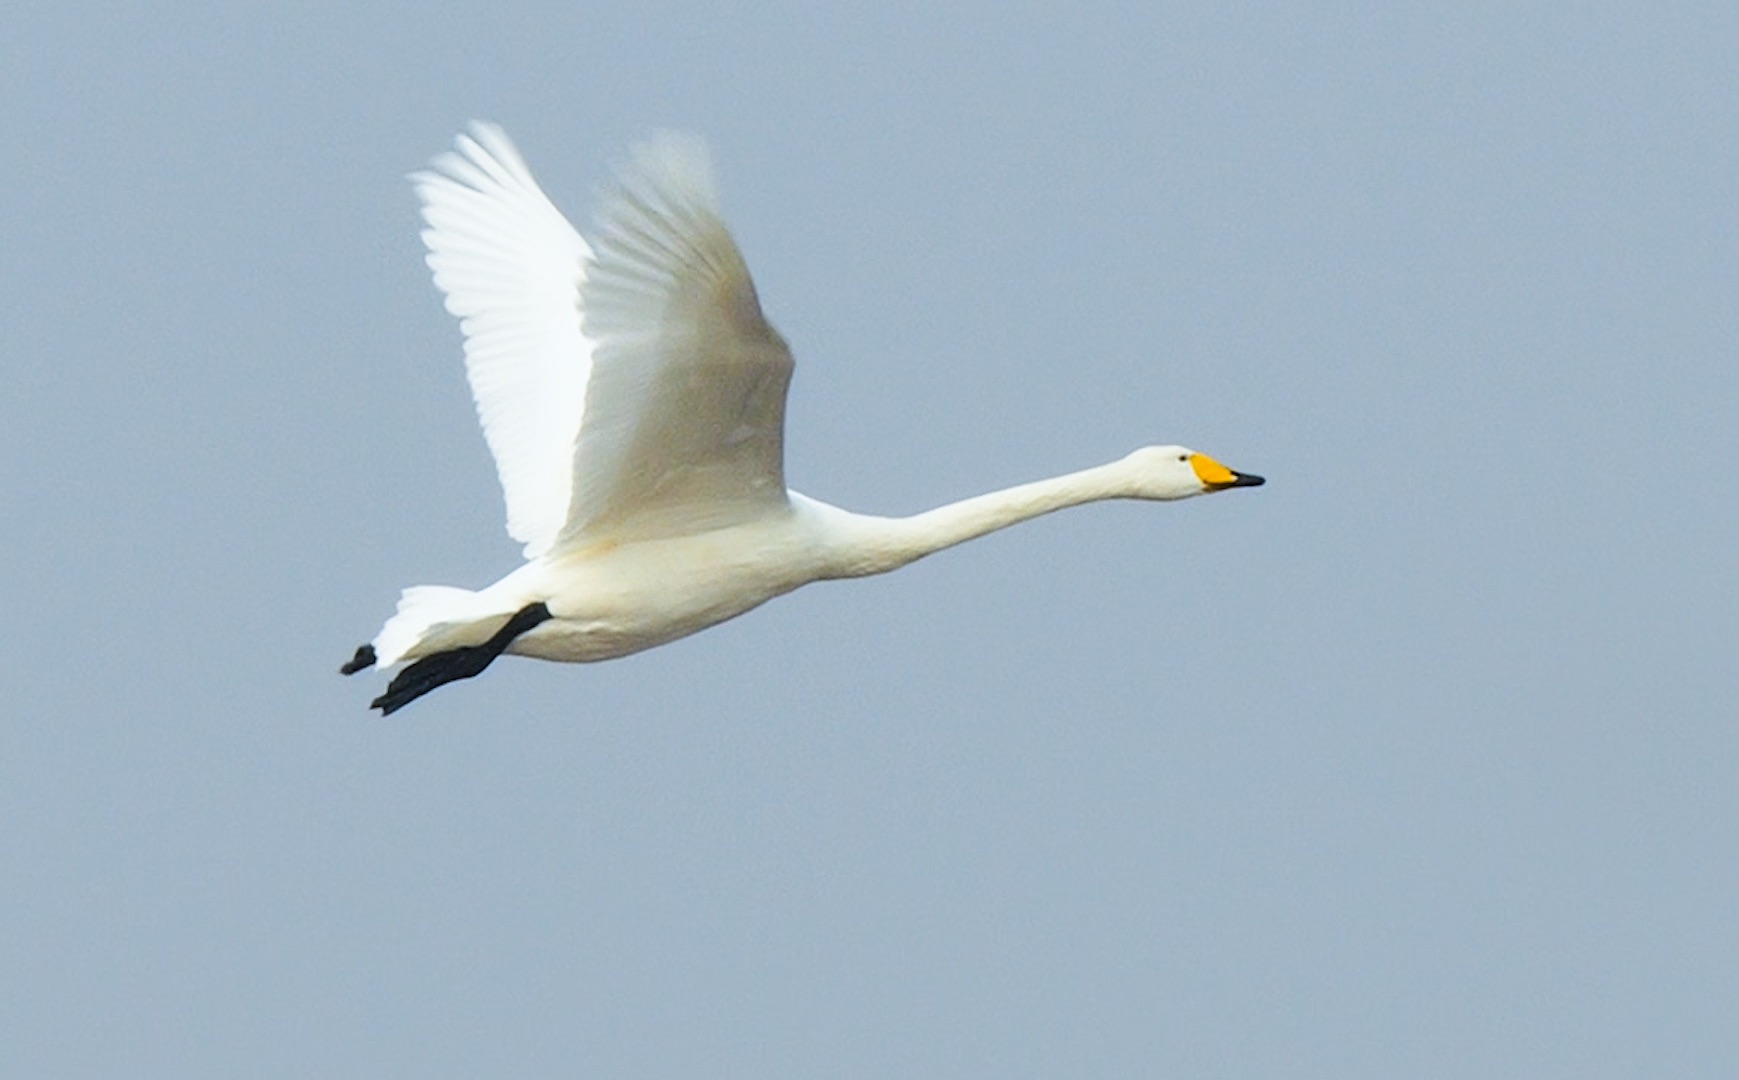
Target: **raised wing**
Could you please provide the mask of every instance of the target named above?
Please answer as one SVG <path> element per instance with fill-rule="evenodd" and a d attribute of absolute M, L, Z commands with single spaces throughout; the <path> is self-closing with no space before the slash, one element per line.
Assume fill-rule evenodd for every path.
<path fill-rule="evenodd" d="M 705 147 L 693 138 L 663 134 L 639 148 L 603 201 L 593 259 L 581 289 L 584 336 L 594 342 L 593 369 L 576 449 L 571 513 L 559 543 L 583 542 L 596 537 L 645 538 L 699 532 L 774 513 L 787 506 L 782 464 L 784 406 L 794 362 L 785 343 L 764 318 L 745 262 L 720 217 Z"/>
<path fill-rule="evenodd" d="M 574 455 L 593 358 L 591 345 L 581 332 L 580 293 L 590 249 L 543 192 L 507 136 L 494 125 L 476 123 L 456 140 L 456 150 L 441 155 L 410 178 L 422 202 L 428 261 L 450 312 L 461 319 L 468 377 L 485 437 L 495 460 L 506 503 L 508 533 L 523 543 L 528 560 L 549 550 L 569 519 Z"/>

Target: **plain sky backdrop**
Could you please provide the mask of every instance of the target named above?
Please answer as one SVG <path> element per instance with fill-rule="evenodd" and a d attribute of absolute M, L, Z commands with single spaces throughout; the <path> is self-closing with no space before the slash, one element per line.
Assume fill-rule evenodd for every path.
<path fill-rule="evenodd" d="M 0 1074 L 9 1077 L 1734 1077 L 1739 1059 L 1739 6 L 1712 4 L 535 4 L 24 4 L 0 33 L 0 496 L 0 711 Z M 703 133 L 767 312 L 796 348 L 787 469 L 795 488 L 861 511 L 899 513 L 1177 440 L 1269 477 L 1268 487 L 1184 503 L 1098 505 L 1035 522 L 876 580 L 811 587 L 698 637 L 603 666 L 506 661 L 383 722 L 365 708 L 384 680 L 335 674 L 409 583 L 488 584 L 518 559 L 462 376 L 460 337 L 429 282 L 406 181 L 471 118 L 500 121 L 575 222 L 632 140 L 659 126 Z"/>

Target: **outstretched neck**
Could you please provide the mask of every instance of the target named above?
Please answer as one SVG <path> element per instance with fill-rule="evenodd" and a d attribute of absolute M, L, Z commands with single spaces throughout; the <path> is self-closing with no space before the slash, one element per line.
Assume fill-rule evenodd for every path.
<path fill-rule="evenodd" d="M 865 576 L 894 570 L 922 557 L 1044 514 L 1094 501 L 1138 496 L 1128 461 L 1120 461 L 972 497 L 908 517 L 894 518 L 849 514 L 838 531 L 841 542 L 831 577 Z"/>

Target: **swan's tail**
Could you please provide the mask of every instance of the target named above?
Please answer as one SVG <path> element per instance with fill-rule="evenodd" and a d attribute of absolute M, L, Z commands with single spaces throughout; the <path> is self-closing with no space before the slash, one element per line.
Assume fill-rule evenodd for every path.
<path fill-rule="evenodd" d="M 359 647 L 354 658 L 341 669 L 347 675 L 376 664 L 386 667 L 396 663 L 487 641 L 515 611 L 511 608 L 503 611 L 500 600 L 475 591 L 446 586 L 413 586 L 402 591 L 396 611 L 370 644 Z"/>

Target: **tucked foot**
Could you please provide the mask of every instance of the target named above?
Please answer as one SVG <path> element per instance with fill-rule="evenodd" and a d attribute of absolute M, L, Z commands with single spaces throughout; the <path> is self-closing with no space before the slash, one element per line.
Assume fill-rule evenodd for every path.
<path fill-rule="evenodd" d="M 370 643 L 358 647 L 352 659 L 344 664 L 340 669 L 341 674 L 348 676 L 372 666 L 378 661 L 374 648 Z"/>
<path fill-rule="evenodd" d="M 461 647 L 433 654 L 411 663 L 391 681 L 385 693 L 372 702 L 370 707 L 380 709 L 383 716 L 389 715 L 421 696 L 447 683 L 473 677 L 485 670 L 508 646 L 514 639 L 552 617 L 547 606 L 540 602 L 521 609 L 489 640 L 479 645 Z"/>

